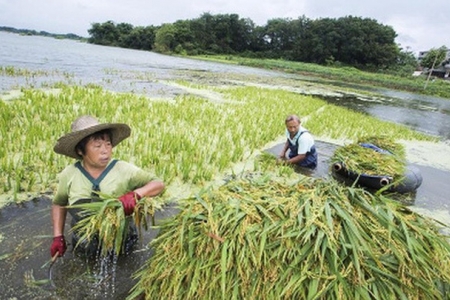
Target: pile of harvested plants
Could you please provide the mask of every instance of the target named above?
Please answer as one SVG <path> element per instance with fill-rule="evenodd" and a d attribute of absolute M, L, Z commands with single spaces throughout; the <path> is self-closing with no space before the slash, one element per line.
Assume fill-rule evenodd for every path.
<path fill-rule="evenodd" d="M 415 213 L 384 196 L 371 194 L 362 189 L 343 186 L 335 182 L 322 179 L 303 178 L 294 184 L 278 183 L 266 176 L 234 180 L 215 190 L 206 190 L 191 198 L 185 199 L 182 212 L 160 225 L 160 234 L 151 242 L 155 253 L 135 276 L 139 280 L 131 292 L 128 300 L 140 296 L 146 299 L 422 299 L 440 299 L 450 283 L 450 246 L 446 238 L 439 233 L 434 222 Z"/>
<path fill-rule="evenodd" d="M 346 169 L 359 174 L 376 175 L 388 175 L 396 178 L 403 176 L 406 166 L 406 156 L 404 147 L 389 137 L 363 137 L 358 139 L 356 143 L 346 145 L 337 149 L 331 159 L 331 163 L 343 163 Z M 380 148 L 389 152 L 388 154 L 381 152 L 377 152 L 370 148 L 362 147 L 360 143 L 365 143 L 372 144 Z"/>
<path fill-rule="evenodd" d="M 81 244 L 90 242 L 95 239 L 98 239 L 100 255 L 105 256 L 112 253 L 119 255 L 123 252 L 124 242 L 129 231 L 130 222 L 134 222 L 140 233 L 142 229 L 148 230 L 148 217 L 152 218 L 157 210 L 161 210 L 163 206 L 163 201 L 159 198 L 148 198 L 144 197 L 137 202 L 133 215 L 130 217 L 126 217 L 124 211 L 123 206 L 119 199 L 103 194 L 99 193 L 98 201 L 88 203 L 76 204 L 69 206 L 69 208 L 82 210 L 83 218 L 72 227 L 72 231 L 76 232 L 79 237 L 79 241 L 75 247 Z"/>

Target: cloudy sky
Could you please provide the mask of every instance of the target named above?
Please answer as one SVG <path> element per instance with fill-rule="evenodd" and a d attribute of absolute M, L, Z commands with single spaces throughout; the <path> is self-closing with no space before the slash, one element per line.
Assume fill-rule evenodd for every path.
<path fill-rule="evenodd" d="M 160 25 L 164 23 L 172 23 L 176 21 L 196 18 L 206 12 L 213 14 L 227 14 L 236 13 L 242 18 L 248 18 L 252 20 L 258 25 L 265 25 L 268 20 L 275 18 L 296 18 L 303 15 L 310 19 L 327 18 L 337 18 L 350 15 L 365 18 L 375 19 L 382 24 L 392 26 L 398 35 L 396 42 L 404 49 L 408 49 L 415 52 L 432 48 L 438 48 L 444 45 L 450 48 L 450 19 L 449 0 L 375 0 L 366 1 L 356 0 L 206 0 L 158 0 L 154 1 L 144 0 L 0 0 L 0 26 L 9 26 L 21 29 L 31 29 L 47 31 L 53 33 L 73 33 L 87 37 L 87 31 L 93 23 L 101 23 L 111 20 L 117 23 L 125 22 L 136 26 Z"/>

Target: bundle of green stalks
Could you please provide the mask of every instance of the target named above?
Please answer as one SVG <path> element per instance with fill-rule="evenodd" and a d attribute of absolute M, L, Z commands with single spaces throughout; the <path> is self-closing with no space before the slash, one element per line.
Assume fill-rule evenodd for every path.
<path fill-rule="evenodd" d="M 181 213 L 162 224 L 160 234 L 151 243 L 155 253 L 135 276 L 139 280 L 127 299 L 139 298 L 152 299 L 441 299 L 447 290 L 450 279 L 450 246 L 446 238 L 439 233 L 436 223 L 381 195 L 373 195 L 361 189 L 343 186 L 335 182 L 322 179 L 303 178 L 294 184 L 282 184 L 262 175 L 257 178 L 232 181 L 216 190 L 204 191 L 195 197 L 184 200 L 184 208 Z"/>
<path fill-rule="evenodd" d="M 369 137 L 359 138 L 356 143 L 346 145 L 337 149 L 331 159 L 331 163 L 343 163 L 347 169 L 355 173 L 371 175 L 386 175 L 391 176 L 394 178 L 401 178 L 404 174 L 406 166 L 406 156 L 404 147 L 389 137 Z M 390 152 L 390 154 L 382 153 L 373 150 L 373 149 L 362 147 L 359 143 L 367 143 L 375 145 L 382 149 Z"/>
<path fill-rule="evenodd" d="M 112 253 L 119 255 L 124 252 L 123 246 L 129 230 L 130 222 L 134 222 L 140 233 L 144 230 L 148 230 L 148 217 L 152 218 L 157 210 L 161 210 L 163 206 L 163 202 L 158 198 L 151 199 L 144 197 L 137 202 L 133 215 L 130 217 L 126 217 L 124 211 L 123 206 L 119 199 L 103 194 L 99 193 L 98 201 L 87 203 L 75 204 L 68 207 L 81 210 L 83 218 L 74 225 L 71 230 L 79 235 L 79 241 L 76 247 L 83 243 L 89 243 L 98 237 L 100 255 L 105 256 Z"/>

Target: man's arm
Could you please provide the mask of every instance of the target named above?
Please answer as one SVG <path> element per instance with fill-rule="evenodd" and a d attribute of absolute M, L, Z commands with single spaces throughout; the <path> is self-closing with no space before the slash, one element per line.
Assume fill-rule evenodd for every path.
<path fill-rule="evenodd" d="M 289 147 L 289 143 L 290 142 L 286 141 L 284 146 L 283 147 L 282 151 L 280 153 L 279 158 L 284 159 L 286 158 L 286 153 Z"/>
<path fill-rule="evenodd" d="M 287 163 L 293 164 L 297 164 L 304 160 L 306 156 L 306 154 L 298 154 L 298 155 L 290 159 L 286 160 Z"/>

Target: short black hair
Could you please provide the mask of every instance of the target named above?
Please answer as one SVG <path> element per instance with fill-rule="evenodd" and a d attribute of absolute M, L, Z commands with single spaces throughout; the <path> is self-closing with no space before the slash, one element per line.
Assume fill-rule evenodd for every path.
<path fill-rule="evenodd" d="M 103 138 L 106 134 L 112 142 L 112 133 L 110 129 L 105 129 L 100 131 L 99 131 L 87 136 L 88 137 L 83 138 L 75 147 L 76 153 L 79 154 L 80 150 L 83 155 L 85 154 L 85 152 L 86 146 L 89 140 L 93 139 L 95 140 L 99 139 L 103 139 Z"/>

